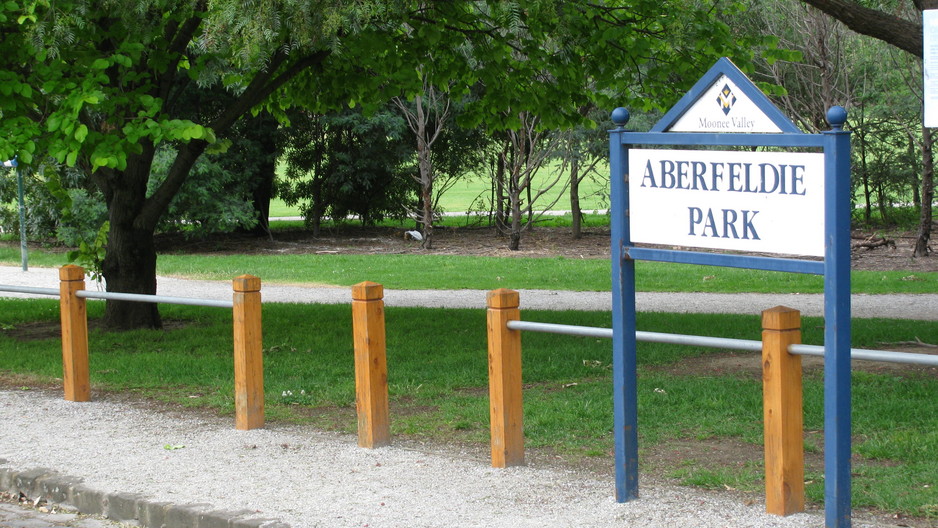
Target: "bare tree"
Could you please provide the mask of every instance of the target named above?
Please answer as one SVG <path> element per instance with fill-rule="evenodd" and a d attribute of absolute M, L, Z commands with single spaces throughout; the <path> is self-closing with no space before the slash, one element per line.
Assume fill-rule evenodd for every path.
<path fill-rule="evenodd" d="M 850 0 L 801 0 L 840 21 L 855 32 L 875 38 L 892 45 L 920 59 L 924 57 L 921 15 L 923 10 L 938 8 L 938 0 L 912 0 L 911 5 L 901 5 L 898 10 L 874 9 Z M 929 244 L 933 221 L 934 179 L 934 163 L 932 157 L 932 138 L 930 130 L 923 128 L 923 152 L 920 205 L 920 221 L 913 254 L 919 258 L 929 255 Z M 895 9 L 895 3 L 888 8 Z"/>
<path fill-rule="evenodd" d="M 552 159 L 561 140 L 560 135 L 539 128 L 540 119 L 528 112 L 521 112 L 519 116 L 520 126 L 506 132 L 505 140 L 495 163 L 495 187 L 499 189 L 497 200 L 507 205 L 504 209 L 506 218 L 504 224 L 496 223 L 501 233 L 509 235 L 509 250 L 518 250 L 523 232 L 529 229 L 538 218 L 558 201 L 563 191 L 549 204 L 538 213 L 534 212 L 534 204 L 547 193 L 562 181 L 568 164 L 564 160 L 558 170 L 546 170 L 547 162 Z M 501 210 L 501 205 L 496 205 L 496 210 Z"/>
<path fill-rule="evenodd" d="M 415 134 L 417 145 L 418 169 L 417 181 L 420 185 L 420 196 L 421 210 L 415 215 L 422 228 L 422 248 L 432 249 L 433 222 L 435 209 L 434 184 L 436 177 L 433 161 L 432 148 L 443 130 L 447 120 L 451 117 L 449 96 L 439 91 L 425 80 L 422 93 L 418 93 L 410 103 L 399 97 L 394 98 L 394 102 L 406 118 L 410 129 Z"/>
<path fill-rule="evenodd" d="M 788 95 L 777 98 L 784 110 L 806 130 L 816 133 L 829 128 L 826 122 L 826 113 L 831 106 L 837 105 L 850 106 L 853 101 L 853 89 L 849 75 L 847 51 L 855 38 L 844 25 L 814 8 L 802 4 L 778 2 L 773 6 L 777 11 L 771 14 L 761 12 L 763 16 L 785 20 L 792 32 L 780 38 L 780 47 L 800 51 L 803 57 L 800 62 L 779 61 L 766 65 L 774 83 L 788 88 Z M 776 23 L 767 18 L 762 22 L 767 29 Z"/>

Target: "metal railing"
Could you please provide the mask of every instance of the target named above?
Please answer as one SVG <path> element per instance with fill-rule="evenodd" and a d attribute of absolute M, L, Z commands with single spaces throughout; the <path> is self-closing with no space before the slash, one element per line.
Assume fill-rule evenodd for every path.
<path fill-rule="evenodd" d="M 136 302 L 187 305 L 224 308 L 233 308 L 233 302 L 229 301 L 182 297 L 112 292 L 104 292 L 88 290 L 78 290 L 75 295 L 82 298 L 110 300 L 120 300 Z M 7 292 L 60 297 L 60 290 L 51 288 L 28 287 L 0 284 L 0 291 Z"/>
<path fill-rule="evenodd" d="M 154 295 L 113 292 L 103 292 L 87 290 L 82 290 L 76 293 L 78 297 L 93 299 L 116 300 L 137 302 L 188 305 L 208 307 L 229 308 L 233 308 L 234 303 L 230 301 L 183 297 Z"/>
<path fill-rule="evenodd" d="M 636 340 L 645 342 L 708 347 L 754 352 L 761 352 L 763 345 L 762 341 L 677 334 L 636 331 Z M 605 328 L 513 320 L 506 323 L 509 329 L 587 337 L 612 338 L 612 329 Z M 938 355 L 934 355 L 893 351 L 850 348 L 851 359 L 858 360 L 912 364 L 938 367 Z M 797 355 L 824 357 L 824 346 L 798 344 L 788 346 L 788 353 Z"/>

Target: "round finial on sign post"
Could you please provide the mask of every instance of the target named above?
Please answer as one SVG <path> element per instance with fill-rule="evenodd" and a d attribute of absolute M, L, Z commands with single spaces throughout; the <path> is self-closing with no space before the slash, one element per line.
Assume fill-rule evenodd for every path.
<path fill-rule="evenodd" d="M 828 122 L 834 130 L 841 130 L 845 123 L 847 118 L 847 111 L 841 106 L 832 106 L 827 113 L 827 120 Z"/>
<path fill-rule="evenodd" d="M 611 118 L 614 124 L 621 128 L 625 126 L 628 122 L 630 118 L 630 114 L 628 110 L 622 107 L 618 107 L 611 112 Z"/>

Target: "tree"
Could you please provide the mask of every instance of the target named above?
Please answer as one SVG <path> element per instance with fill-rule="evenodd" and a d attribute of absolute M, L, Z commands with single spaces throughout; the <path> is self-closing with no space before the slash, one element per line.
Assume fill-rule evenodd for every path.
<path fill-rule="evenodd" d="M 820 10 L 843 23 L 853 31 L 884 41 L 919 58 L 923 57 L 923 46 L 922 27 L 921 23 L 883 10 L 871 8 L 849 0 L 803 0 L 801 1 Z M 919 12 L 923 10 L 938 7 L 938 0 L 912 0 L 915 9 Z"/>
<path fill-rule="evenodd" d="M 588 178 L 607 177 L 608 175 L 600 175 L 597 168 L 601 162 L 606 160 L 608 155 L 608 139 L 601 136 L 585 126 L 581 126 L 572 129 L 564 133 L 560 147 L 560 155 L 563 165 L 569 169 L 569 195 L 571 215 L 571 230 L 574 238 L 582 238 L 582 219 L 583 213 L 580 204 L 580 184 Z M 597 108 L 582 108 L 583 113 L 590 116 L 595 122 L 603 122 L 607 116 L 596 114 L 606 113 Z M 608 187 L 604 193 L 608 197 Z"/>
<path fill-rule="evenodd" d="M 912 0 L 912 5 L 898 10 L 899 14 L 881 9 L 870 8 L 853 1 L 843 0 L 801 0 L 805 3 L 813 6 L 845 24 L 849 28 L 861 34 L 873 37 L 906 52 L 919 59 L 923 59 L 923 30 L 921 22 L 921 12 L 925 9 L 938 9 L 938 0 Z M 919 225 L 913 252 L 916 257 L 927 257 L 930 251 L 929 245 L 933 222 L 934 180 L 934 161 L 932 157 L 932 131 L 922 127 L 922 172 L 921 183 Z M 909 13 L 914 13 L 914 19 Z"/>
<path fill-rule="evenodd" d="M 500 178 L 496 185 L 501 191 L 506 207 L 499 205 L 499 209 L 505 208 L 505 224 L 498 224 L 500 232 L 508 235 L 509 241 L 508 248 L 513 251 L 520 249 L 520 243 L 523 232 L 530 228 L 534 220 L 533 204 L 545 193 L 559 182 L 562 176 L 559 171 L 547 180 L 546 184 L 534 189 L 534 178 L 540 169 L 544 168 L 560 142 L 560 136 L 539 128 L 539 119 L 528 113 L 522 113 L 519 117 L 521 125 L 517 130 L 509 130 L 504 133 L 505 137 L 497 165 L 501 170 L 495 175 Z"/>
<path fill-rule="evenodd" d="M 307 223 L 311 225 L 315 236 L 319 235 L 321 224 L 326 215 L 338 221 L 356 214 L 366 226 L 388 217 L 401 219 L 406 217 L 415 194 L 413 150 L 406 136 L 407 128 L 403 118 L 389 105 L 367 117 L 358 109 L 323 115 L 305 115 L 292 119 L 293 124 L 286 134 L 287 142 L 284 146 L 287 180 L 280 182 L 279 193 L 289 205 L 299 204 Z"/>
<path fill-rule="evenodd" d="M 329 48 L 312 46 L 290 53 L 282 46 L 290 42 L 284 33 L 266 41 L 237 41 L 258 35 L 229 34 L 225 42 L 218 38 L 222 28 L 238 21 L 222 9 L 234 3 L 212 2 L 213 12 L 204 1 L 87 2 L 76 0 L 55 3 L 27 2 L 9 11 L 3 23 L 3 31 L 29 54 L 6 68 L 20 84 L 19 110 L 33 126 L 7 144 L 0 143 L 0 152 L 28 153 L 29 143 L 67 165 L 76 165 L 89 172 L 108 205 L 110 228 L 102 271 L 109 291 L 155 293 L 156 253 L 152 238 L 158 222 L 183 184 L 196 161 L 219 134 L 224 134 L 242 117 L 303 70 L 321 62 L 329 55 Z M 184 88 L 194 83 L 226 84 L 238 94 L 232 103 L 200 124 L 177 117 L 186 110 L 179 105 Z M 108 301 L 104 322 L 114 328 L 159 327 L 161 321 L 155 304 Z M 146 189 L 158 145 L 167 141 L 179 143 L 165 180 L 149 195 Z M 313 24 L 318 18 L 338 15 L 335 8 L 320 5 L 321 12 L 304 9 L 293 14 L 297 24 Z M 321 20 L 324 31 L 315 40 L 328 39 L 337 24 Z"/>
<path fill-rule="evenodd" d="M 433 204 L 436 175 L 432 153 L 433 145 L 439 138 L 451 116 L 451 101 L 446 95 L 425 82 L 422 92 L 415 95 L 410 103 L 399 97 L 394 98 L 394 103 L 405 117 L 409 128 L 416 138 L 419 192 L 421 208 L 417 216 L 418 221 L 422 226 L 422 248 L 432 249 L 434 211 Z"/>
<path fill-rule="evenodd" d="M 0 82 L 0 159 L 18 155 L 23 164 L 42 163 L 47 156 L 88 172 L 105 199 L 110 227 L 102 269 L 109 291 L 151 294 L 156 291 L 154 231 L 200 156 L 220 137 L 226 136 L 239 120 L 256 111 L 268 111 L 282 118 L 286 110 L 298 105 L 317 113 L 347 105 L 373 110 L 393 96 L 418 92 L 421 81 L 416 69 L 435 53 L 448 56 L 430 75 L 434 86 L 457 79 L 454 97 L 481 85 L 481 97 L 466 110 L 463 124 L 499 130 L 516 127 L 522 111 L 537 115 L 546 128 L 581 122 L 576 110 L 591 101 L 611 108 L 602 90 L 609 85 L 642 84 L 645 94 L 615 103 L 652 105 L 644 95 L 672 93 L 713 60 L 694 62 L 736 50 L 725 27 L 710 10 L 688 8 L 684 1 L 665 6 L 658 0 L 607 2 L 545 0 L 422 2 L 379 0 L 288 0 L 252 3 L 248 14 L 241 0 L 56 0 L 10 0 L 0 4 L 1 53 Z M 160 327 L 156 304 L 108 301 L 103 321 L 111 328 Z M 230 104 L 189 119 L 180 96 L 190 86 L 209 89 L 222 86 L 234 96 Z M 176 152 L 165 179 L 151 194 L 147 192 L 153 161 L 160 144 L 173 143 Z M 597 90 L 582 91 L 587 76 Z"/>

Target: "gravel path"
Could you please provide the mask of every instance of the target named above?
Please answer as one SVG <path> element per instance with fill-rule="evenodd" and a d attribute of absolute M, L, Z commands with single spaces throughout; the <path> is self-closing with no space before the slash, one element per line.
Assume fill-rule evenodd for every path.
<path fill-rule="evenodd" d="M 682 313 L 718 313 L 759 314 L 762 310 L 780 305 L 800 310 L 804 316 L 823 316 L 823 296 L 819 294 L 750 294 L 639 292 L 636 301 L 639 311 L 648 311 Z M 859 294 L 852 297 L 852 315 L 857 318 L 895 318 L 938 321 L 938 294 L 901 295 L 897 294 L 874 295 Z M 449 308 L 486 308 L 486 292 L 475 290 L 385 290 L 385 305 L 390 306 L 419 306 Z M 520 290 L 521 309 L 592 310 L 610 310 L 612 295 L 608 292 L 581 292 L 534 290 Z M 297 286 L 273 284 L 263 284 L 262 289 L 263 302 L 335 303 L 349 303 L 351 299 L 350 288 Z M 158 281 L 158 294 L 162 295 L 224 300 L 231 300 L 231 282 L 194 280 L 160 277 Z M 46 268 L 33 268 L 26 272 L 16 267 L 0 266 L 0 284 L 52 288 L 59 288 L 58 270 Z M 0 292 L 0 296 L 24 296 L 20 294 Z M 88 281 L 88 288 L 95 287 L 94 282 Z"/>
<path fill-rule="evenodd" d="M 0 391 L 0 457 L 14 468 L 44 467 L 83 478 L 83 485 L 105 493 L 138 493 L 152 503 L 201 504 L 203 509 L 247 510 L 249 517 L 272 518 L 295 527 L 611 527 L 814 527 L 824 525 L 820 513 L 803 513 L 784 518 L 764 514 L 763 498 L 753 493 L 744 497 L 655 484 L 643 484 L 640 500 L 618 505 L 613 498 L 613 478 L 599 480 L 577 472 L 535 465 L 501 470 L 490 468 L 485 457 L 452 449 L 394 446 L 372 450 L 358 448 L 354 437 L 322 433 L 299 427 L 275 426 L 253 431 L 236 431 L 228 420 L 156 413 L 113 402 L 72 403 L 35 391 Z"/>
<path fill-rule="evenodd" d="M 90 489 L 103 494 L 105 513 L 110 506 L 112 517 L 130 492 L 142 523 L 157 526 L 153 511 L 183 519 L 185 514 L 203 515 L 205 525 L 248 526 L 341 527 L 646 527 L 811 527 L 824 525 L 822 512 L 803 513 L 783 518 L 765 514 L 763 498 L 758 494 L 713 493 L 643 480 L 640 499 L 620 505 L 613 500 L 614 480 L 532 461 L 526 468 L 490 469 L 486 453 L 449 446 L 401 445 L 372 450 L 358 448 L 355 437 L 318 432 L 304 427 L 277 425 L 254 431 L 236 431 L 231 420 L 147 409 L 121 401 L 65 402 L 60 394 L 0 389 L 0 486 L 13 487 L 12 477 L 25 470 L 44 468 L 61 476 L 36 477 L 37 485 L 45 482 L 76 489 Z M 819 295 L 734 295 L 642 294 L 639 299 L 640 310 L 753 313 L 781 303 L 812 314 L 821 308 Z M 856 296 L 853 305 L 856 316 L 938 319 L 938 295 L 908 296 Z M 608 310 L 609 294 L 522 291 L 522 308 Z M 385 292 L 388 306 L 484 306 L 484 292 Z M 262 291 L 266 302 L 349 302 L 350 294 L 346 288 L 297 288 L 265 284 Z M 161 295 L 231 299 L 230 283 L 211 281 L 192 281 L 164 278 L 158 281 Z M 24 273 L 17 268 L 0 268 L 0 283 L 57 288 L 57 270 L 34 269 Z M 854 527 L 883 526 L 854 518 Z M 187 521 L 178 521 L 175 526 L 195 526 Z"/>

